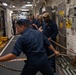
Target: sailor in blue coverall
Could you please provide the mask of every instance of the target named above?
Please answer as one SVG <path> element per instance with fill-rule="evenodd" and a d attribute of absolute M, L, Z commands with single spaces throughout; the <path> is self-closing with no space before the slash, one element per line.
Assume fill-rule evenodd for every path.
<path fill-rule="evenodd" d="M 51 40 L 51 39 L 56 42 L 56 37 L 58 33 L 58 29 L 56 23 L 50 19 L 50 17 L 49 12 L 48 14 L 47 12 L 43 14 L 43 18 L 46 23 L 43 28 L 43 34 L 47 37 L 50 42 Z M 55 56 L 51 57 L 49 60 L 51 65 L 54 69 L 54 73 L 55 71 Z M 54 53 L 54 52 L 50 50 L 46 47 L 45 46 L 46 52 L 48 56 Z M 52 42 L 51 42 L 54 48 L 55 48 L 56 45 Z"/>
<path fill-rule="evenodd" d="M 29 21 L 30 19 L 30 25 L 32 29 L 36 29 L 37 31 L 39 23 L 38 22 L 34 17 L 34 15 L 31 15 Z"/>
<path fill-rule="evenodd" d="M 0 62 L 13 59 L 20 55 L 20 54 L 22 51 L 25 55 L 26 53 L 27 59 L 27 61 L 21 73 L 21 75 L 37 75 L 35 74 L 39 71 L 44 75 L 54 75 L 53 72 L 53 71 L 50 65 L 45 51 L 44 46 L 48 47 L 53 51 L 55 51 L 53 52 L 57 55 L 61 54 L 59 52 L 55 50 L 48 40 L 43 34 L 43 33 L 40 32 L 40 31 L 29 28 L 29 21 L 27 20 L 21 19 L 17 21 L 17 25 L 16 28 L 17 26 L 17 31 L 22 34 L 17 40 L 15 44 L 12 52 L 2 57 L 0 57 Z"/>

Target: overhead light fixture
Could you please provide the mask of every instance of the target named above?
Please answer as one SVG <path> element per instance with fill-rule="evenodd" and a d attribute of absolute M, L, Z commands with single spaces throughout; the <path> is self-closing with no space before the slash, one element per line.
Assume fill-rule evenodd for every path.
<path fill-rule="evenodd" d="M 15 6 L 13 6 L 11 7 L 15 8 Z"/>
<path fill-rule="evenodd" d="M 24 6 L 20 7 L 22 8 L 26 8 L 25 4 Z"/>
<path fill-rule="evenodd" d="M 29 4 L 32 2 L 27 2 Z"/>
<path fill-rule="evenodd" d="M 8 6 L 7 3 L 1 3 L 5 6 Z"/>
<path fill-rule="evenodd" d="M 10 8 L 15 8 L 15 6 L 13 5 L 9 5 Z"/>
<path fill-rule="evenodd" d="M 29 9 L 21 9 L 21 11 L 29 11 Z"/>
<path fill-rule="evenodd" d="M 31 4 L 27 4 L 24 6 L 34 6 Z"/>

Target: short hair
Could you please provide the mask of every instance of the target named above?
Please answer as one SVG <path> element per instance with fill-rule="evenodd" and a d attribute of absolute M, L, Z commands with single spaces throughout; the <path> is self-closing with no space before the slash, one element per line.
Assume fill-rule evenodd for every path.
<path fill-rule="evenodd" d="M 17 25 L 22 26 L 22 25 L 26 27 L 29 27 L 30 25 L 30 21 L 26 19 L 19 19 L 16 23 Z"/>
<path fill-rule="evenodd" d="M 50 18 L 49 12 L 48 14 L 47 12 L 43 14 L 43 17 L 49 17 Z"/>
<path fill-rule="evenodd" d="M 43 18 L 43 16 L 42 15 L 38 15 L 40 16 L 37 18 L 42 20 Z"/>

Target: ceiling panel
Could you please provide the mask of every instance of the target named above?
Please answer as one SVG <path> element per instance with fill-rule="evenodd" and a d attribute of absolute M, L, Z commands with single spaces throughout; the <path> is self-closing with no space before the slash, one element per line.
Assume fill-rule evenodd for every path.
<path fill-rule="evenodd" d="M 32 4 L 33 0 L 0 0 L 0 2 L 4 2 L 8 4 L 16 4 L 14 5 L 26 4 L 27 2 L 31 2 Z"/>
<path fill-rule="evenodd" d="M 0 0 L 0 3 L 3 3 L 4 2 L 8 4 L 8 6 L 7 7 L 13 10 L 21 9 L 21 7 L 27 4 L 27 2 L 30 2 L 30 4 L 33 4 L 33 6 L 41 6 L 44 1 L 44 0 Z M 31 7 L 30 6 L 29 7 L 22 8 L 22 9 L 30 9 Z M 15 6 L 15 8 L 12 8 L 12 6 Z M 33 2 L 34 1 L 34 2 Z M 29 4 L 29 3 L 28 3 Z"/>
<path fill-rule="evenodd" d="M 0 3 L 4 3 L 3 2 L 8 4 L 8 7 L 11 9 L 20 9 L 18 8 L 22 9 L 20 8 L 28 3 L 26 2 L 30 2 L 30 4 L 33 4 L 33 0 L 0 0 Z M 15 8 L 12 8 L 12 6 L 15 6 Z M 25 7 L 29 9 L 31 7 Z"/>

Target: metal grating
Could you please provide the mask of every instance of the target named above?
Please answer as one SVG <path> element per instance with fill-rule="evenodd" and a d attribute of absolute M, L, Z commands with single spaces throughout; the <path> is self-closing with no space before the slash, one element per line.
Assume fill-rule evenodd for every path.
<path fill-rule="evenodd" d="M 76 75 L 76 67 L 73 66 L 69 63 L 71 63 L 71 59 L 67 57 L 59 57 L 57 60 L 56 68 L 57 66 L 56 70 L 57 68 L 57 74 L 60 75 Z"/>

